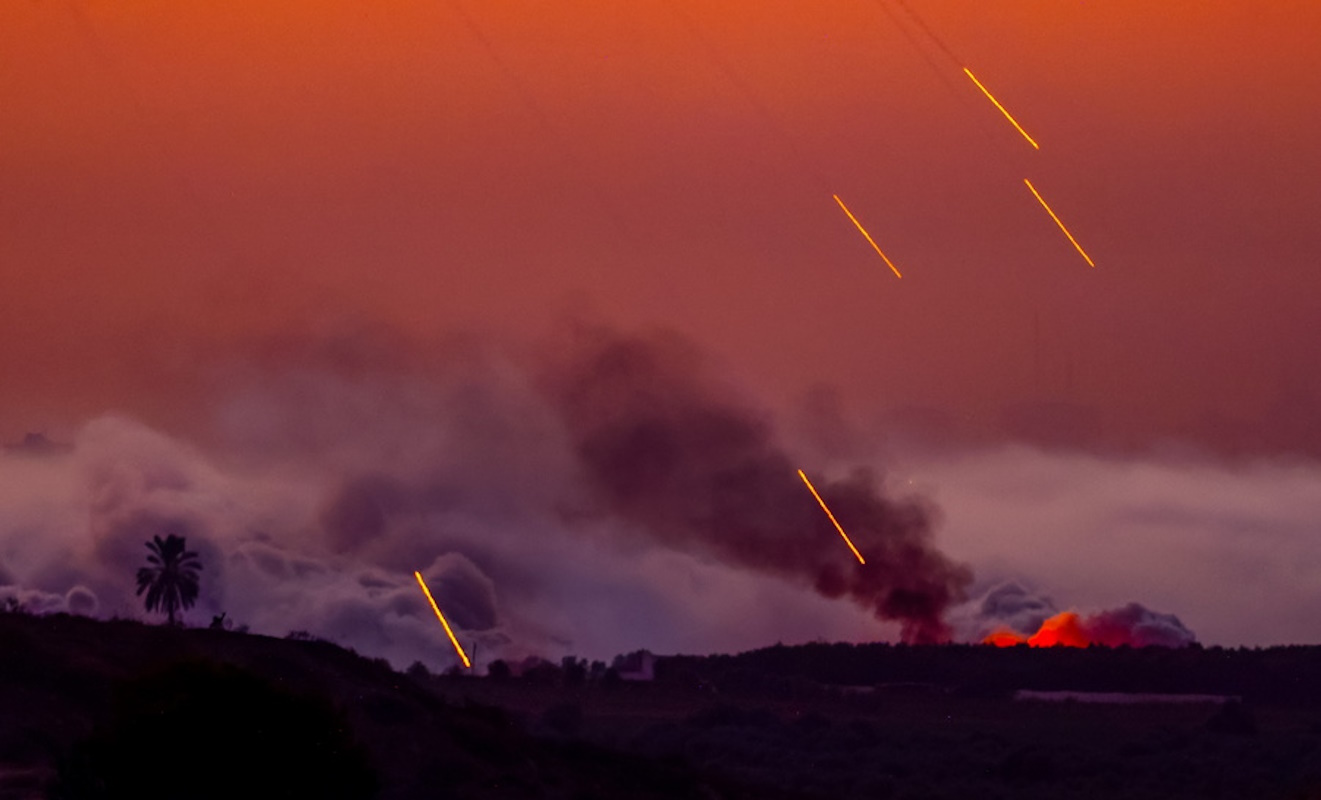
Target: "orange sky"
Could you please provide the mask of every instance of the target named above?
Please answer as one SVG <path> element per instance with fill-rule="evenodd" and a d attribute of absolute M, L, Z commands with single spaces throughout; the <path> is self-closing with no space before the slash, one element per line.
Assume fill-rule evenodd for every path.
<path fill-rule="evenodd" d="M 1063 439 L 1134 444 L 1176 434 L 1230 448 L 1321 450 L 1317 248 L 1321 173 L 1317 3 L 905 0 L 587 3 L 452 2 L 199 4 L 31 1 L 0 6 L 0 439 L 35 429 L 66 430 L 84 416 L 115 408 L 176 429 L 204 428 L 204 366 L 267 336 L 383 322 L 423 340 L 468 328 L 534 338 L 565 313 L 585 311 L 622 325 L 669 325 L 699 340 L 772 405 L 788 404 L 814 384 L 830 383 L 863 420 L 921 407 L 965 433 L 1044 435 L 1034 404 L 1066 403 Z M 960 74 L 970 66 L 1043 147 L 1034 152 Z M 1023 186 L 1028 176 L 1099 265 L 1089 270 Z M 905 275 L 897 281 L 833 203 L 842 197 Z"/>

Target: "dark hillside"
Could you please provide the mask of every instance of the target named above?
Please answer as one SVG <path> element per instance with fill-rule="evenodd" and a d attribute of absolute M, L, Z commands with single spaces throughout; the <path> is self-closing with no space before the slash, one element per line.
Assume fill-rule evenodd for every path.
<path fill-rule="evenodd" d="M 777 646 L 731 656 L 663 658 L 657 664 L 658 678 L 666 681 L 707 683 L 725 692 L 759 692 L 801 681 L 822 685 L 869 687 L 888 684 L 927 684 L 966 695 L 1007 696 L 1019 689 L 1231 695 L 1250 703 L 1321 708 L 1321 646 L 1296 646 L 1262 649 L 1188 648 L 1031 648 L 1026 646 L 1000 648 L 978 645 L 915 646 L 880 644 L 811 644 L 793 647 Z"/>
<path fill-rule="evenodd" d="M 46 617 L 0 614 L 0 797 L 140 797 L 290 797 L 294 796 L 403 798 L 424 797 L 518 798 L 533 797 L 751 797 L 727 786 L 717 793 L 686 767 L 603 750 L 581 742 L 537 740 L 501 709 L 448 703 L 387 666 L 324 642 L 287 640 L 208 630 L 172 629 L 122 621 L 106 622 L 60 615 Z M 298 794 L 285 793 L 286 784 L 299 786 Z"/>
<path fill-rule="evenodd" d="M 1321 798 L 1321 709 L 1286 703 L 1220 702 L 1204 699 L 1186 703 L 1144 702 L 1140 696 L 1122 696 L 1114 703 L 1019 701 L 1009 692 L 984 686 L 1032 686 L 1058 663 L 1071 664 L 1098 689 L 1140 688 L 1145 684 L 1106 674 L 1118 658 L 1184 665 L 1184 658 L 1221 658 L 1224 654 L 1163 651 L 1128 653 L 1089 650 L 1004 653 L 991 648 L 816 645 L 770 649 L 736 656 L 664 658 L 658 662 L 655 683 L 573 684 L 566 669 L 557 684 L 540 674 L 536 680 L 435 680 L 436 691 L 516 710 L 540 729 L 571 731 L 575 736 L 654 757 L 680 758 L 698 769 L 721 773 L 745 785 L 769 786 L 804 797 L 827 798 L 1137 798 Z M 1316 653 L 1309 647 L 1241 655 L 1239 680 L 1266 683 L 1251 667 L 1299 675 Z M 1152 670 L 1156 685 L 1172 694 L 1189 694 L 1176 674 Z M 1051 686 L 1087 689 L 1067 674 Z M 983 676 L 987 684 L 960 683 L 969 673 Z"/>
<path fill-rule="evenodd" d="M 611 671 L 571 660 L 517 677 L 433 676 L 418 668 L 406 675 L 328 643 L 67 617 L 0 613 L 0 799 L 136 797 L 537 798 L 896 798 L 1321 798 L 1321 706 L 1316 703 L 1318 648 L 1134 650 L 851 645 L 778 646 L 734 656 L 661 658 L 653 682 L 627 682 Z M 1236 695 L 1243 703 L 1129 704 L 1017 701 L 1011 695 L 1019 688 Z"/>

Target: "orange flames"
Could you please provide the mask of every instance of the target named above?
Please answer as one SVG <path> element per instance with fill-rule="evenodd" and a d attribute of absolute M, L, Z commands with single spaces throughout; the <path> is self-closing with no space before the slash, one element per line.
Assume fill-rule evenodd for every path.
<path fill-rule="evenodd" d="M 1152 646 L 1178 648 L 1196 643 L 1196 636 L 1174 615 L 1155 612 L 1137 603 L 1130 603 L 1124 606 L 1083 615 L 1070 611 L 1057 614 L 1045 620 L 1034 634 L 1026 635 L 1002 626 L 981 641 L 985 644 L 1006 648 L 1021 644 L 1033 647 L 1049 647 L 1058 646 L 1082 648 L 1094 645 L 1106 647 L 1147 647 Z"/>
<path fill-rule="evenodd" d="M 1033 647 L 1065 646 L 1070 647 L 1086 647 L 1091 644 L 1111 644 L 1096 640 L 1090 636 L 1078 614 L 1074 612 L 1063 612 L 1046 620 L 1033 636 L 1025 636 L 1006 629 L 999 630 L 984 639 L 983 643 L 1003 647 L 1008 647 L 1023 643 Z"/>
<path fill-rule="evenodd" d="M 1118 626 L 1103 623 L 1099 617 L 1084 618 L 1075 612 L 1069 611 L 1060 613 L 1044 621 L 1036 633 L 1030 636 L 1025 636 L 1007 629 L 998 630 L 985 638 L 982 643 L 1002 647 L 1010 647 L 1024 643 L 1032 647 L 1046 647 L 1059 646 L 1081 648 L 1096 645 L 1115 647 L 1124 645 L 1137 646 L 1144 644 L 1128 630 Z"/>
<path fill-rule="evenodd" d="M 1001 629 L 987 636 L 982 643 L 999 647 L 1012 647 L 1027 641 L 1026 637 L 1024 637 L 1017 633 L 1006 629 Z"/>

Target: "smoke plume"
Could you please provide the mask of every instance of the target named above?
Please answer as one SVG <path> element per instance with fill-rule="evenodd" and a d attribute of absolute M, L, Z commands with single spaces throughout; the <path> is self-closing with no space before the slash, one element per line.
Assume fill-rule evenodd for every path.
<path fill-rule="evenodd" d="M 832 445 L 836 459 L 803 462 L 791 457 L 769 418 L 739 396 L 688 343 L 672 335 L 631 336 L 582 327 L 553 341 L 539 355 L 470 340 L 424 349 L 387 331 L 280 340 L 218 369 L 211 405 L 198 410 L 213 424 L 183 437 L 113 414 L 88 421 L 63 447 L 0 451 L 0 603 L 106 617 L 145 617 L 132 580 L 152 536 L 181 535 L 202 555 L 201 596 L 184 618 L 194 626 L 220 614 L 263 635 L 305 631 L 405 666 L 415 659 L 440 669 L 454 664 L 454 652 L 413 579 L 419 569 L 475 660 L 575 654 L 601 658 L 644 647 L 660 652 L 724 652 L 819 638 L 859 641 L 895 636 L 911 642 L 983 639 L 1003 626 L 1027 638 L 1062 609 L 1019 585 L 1000 585 L 961 605 L 972 573 L 934 546 L 932 505 L 919 496 L 888 494 L 879 472 L 863 467 L 841 472 L 845 447 Z M 1011 456 L 939 463 L 942 512 L 958 519 L 944 535 L 1002 574 L 1034 577 L 1074 570 L 1051 588 L 1079 598 L 1089 571 L 1072 567 L 1046 536 L 1078 513 L 1069 486 L 1109 486 L 1122 478 L 1069 482 L 1074 467 L 1046 469 Z M 1130 605 L 1108 614 L 1077 617 L 1078 627 L 1099 642 L 1122 628 L 1134 644 L 1191 641 L 1179 620 Z M 796 474 L 804 468 L 867 561 L 859 565 Z M 1019 502 L 1057 511 L 1049 523 L 1008 526 L 994 504 Z M 1003 558 L 1033 552 L 1049 555 L 1048 567 L 1004 565 Z M 1114 537 L 1071 538 L 1072 552 Z M 1124 598 L 1159 582 L 1147 580 L 1118 588 Z M 1093 592 L 1081 601 L 1102 608 L 1116 603 Z M 1016 543 L 1024 535 L 1039 536 L 1034 549 Z M 1217 497 L 1240 497 L 1226 481 Z M 1138 519 L 1166 524 L 1150 509 Z"/>
<path fill-rule="evenodd" d="M 1026 636 L 1037 631 L 1044 622 L 1058 613 L 1058 609 L 1050 597 L 1034 591 L 1017 581 L 1007 581 L 992 586 L 951 612 L 950 620 L 960 640 L 978 642 L 986 640 L 993 635 L 1006 632 Z"/>
<path fill-rule="evenodd" d="M 184 618 L 196 626 L 217 615 L 266 635 L 306 631 L 397 663 L 453 664 L 451 648 L 411 575 L 419 569 L 477 661 L 570 653 L 603 657 L 628 649 L 711 651 L 817 638 L 869 639 L 891 634 L 874 620 L 893 620 L 908 641 L 947 639 L 942 613 L 960 594 L 968 573 L 934 550 L 929 510 L 920 500 L 887 500 L 866 470 L 833 480 L 817 475 L 818 487 L 869 559 L 858 566 L 795 475 L 798 465 L 777 444 L 770 423 L 706 377 L 698 353 L 672 336 L 626 337 L 595 329 L 540 359 L 468 340 L 428 353 L 386 331 L 277 341 L 219 371 L 210 428 L 191 442 L 118 415 L 90 420 L 58 451 L 0 453 L 0 596 L 33 611 L 144 618 L 132 579 L 152 536 L 180 535 L 202 556 L 201 596 Z"/>
<path fill-rule="evenodd" d="M 938 552 L 932 542 L 930 509 L 917 499 L 887 499 L 872 474 L 862 469 L 842 479 L 821 482 L 820 492 L 866 557 L 866 565 L 857 565 L 796 475 L 796 465 L 775 441 L 768 423 L 702 377 L 698 356 L 682 342 L 668 337 L 623 338 L 599 331 L 585 331 L 571 358 L 547 379 L 548 392 L 556 399 L 592 496 L 639 532 L 672 548 L 706 553 L 725 563 L 810 585 L 828 598 L 846 597 L 882 619 L 899 621 L 905 642 L 937 642 L 950 638 L 944 614 L 970 580 L 970 572 Z"/>
<path fill-rule="evenodd" d="M 1157 613 L 1137 603 L 1130 603 L 1118 608 L 1085 615 L 1072 610 L 1061 612 L 1049 596 L 1032 590 L 1016 580 L 992 586 L 969 603 L 952 611 L 950 619 L 963 640 L 1003 646 L 1017 645 L 1086 647 L 1090 645 L 1143 647 L 1147 646 L 1180 647 L 1196 642 L 1196 636 L 1174 615 Z"/>

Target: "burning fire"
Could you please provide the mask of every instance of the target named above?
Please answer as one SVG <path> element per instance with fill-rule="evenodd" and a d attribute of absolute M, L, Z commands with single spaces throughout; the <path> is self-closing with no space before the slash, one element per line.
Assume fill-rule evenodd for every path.
<path fill-rule="evenodd" d="M 1094 636 L 1076 612 L 1063 612 L 1044 621 L 1036 633 L 1030 636 L 1025 636 L 1010 630 L 1004 629 L 994 632 L 983 640 L 983 644 L 990 644 L 1000 647 L 1009 647 L 1024 643 L 1032 647 L 1042 647 L 1061 646 L 1082 648 L 1092 644 L 1102 644 L 1112 646 L 1134 643 L 1123 639 L 1127 637 Z"/>
<path fill-rule="evenodd" d="M 1006 647 L 1024 644 L 1033 647 L 1065 646 L 1081 648 L 1096 645 L 1111 647 L 1128 646 L 1137 647 L 1152 646 L 1180 647 L 1195 642 L 1195 637 L 1174 616 L 1152 613 L 1135 603 L 1120 609 L 1084 616 L 1072 611 L 1056 614 L 1043 622 L 1035 634 L 1028 636 L 1003 628 L 992 633 L 983 640 L 983 644 Z"/>
<path fill-rule="evenodd" d="M 1016 632 L 1001 629 L 995 632 L 986 637 L 982 643 L 999 647 L 1013 647 L 1028 640 Z"/>

